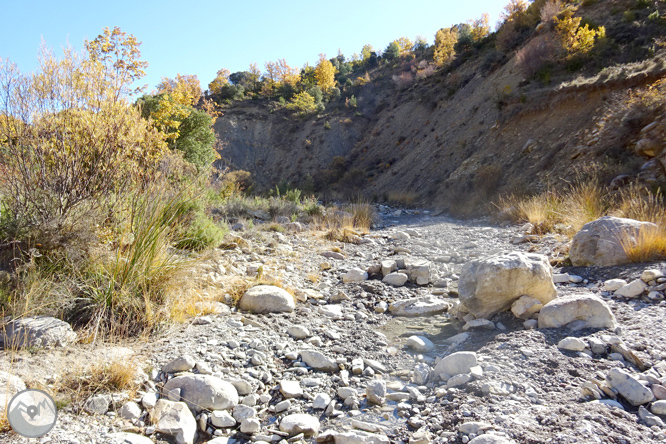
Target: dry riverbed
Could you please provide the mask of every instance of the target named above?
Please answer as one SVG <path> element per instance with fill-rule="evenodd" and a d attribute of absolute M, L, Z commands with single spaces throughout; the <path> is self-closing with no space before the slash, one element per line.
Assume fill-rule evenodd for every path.
<path fill-rule="evenodd" d="M 426 306 L 443 300 L 446 309 L 457 300 L 457 280 L 464 263 L 498 252 L 529 251 L 559 258 L 568 240 L 554 236 L 521 239 L 518 226 L 498 227 L 484 221 L 461 222 L 423 212 L 382 209 L 382 223 L 357 245 L 329 242 L 311 233 L 237 232 L 239 248 L 216 252 L 199 271 L 198 278 L 209 280 L 211 293 L 233 277 L 260 274 L 280 280 L 282 287 L 294 290 L 298 302 L 292 313 L 250 314 L 220 306 L 221 314 L 205 314 L 141 343 L 93 347 L 83 345 L 0 354 L 0 370 L 11 371 L 32 385 L 53 384 L 66 369 L 96 359 L 137 360 L 144 371 L 142 389 L 135 394 L 106 396 L 107 405 L 94 415 L 72 405 L 62 408 L 54 431 L 37 442 L 66 443 L 144 442 L 137 434 L 157 443 L 177 442 L 177 436 L 158 432 L 148 417 L 147 394 L 158 393 L 173 373 L 162 370 L 182 356 L 192 360 L 188 373 L 212 376 L 233 383 L 243 408 L 231 408 L 226 416 L 206 408 L 195 409 L 198 443 L 275 442 L 396 443 L 607 443 L 628 444 L 666 441 L 665 416 L 648 416 L 621 396 L 614 398 L 599 388 L 611 370 L 620 368 L 657 386 L 666 382 L 666 304 L 663 299 L 619 298 L 601 289 L 607 279 L 636 280 L 647 268 L 666 270 L 665 263 L 600 268 L 588 266 L 555 271 L 572 275 L 568 281 L 557 284 L 558 296 L 590 292 L 602 298 L 610 306 L 619 327 L 614 330 L 531 329 L 509 311 L 493 317 L 491 323 L 462 332 L 465 322 L 442 310 L 419 316 L 397 316 L 395 308 L 402 301 L 420 297 Z M 384 283 L 372 273 L 385 260 L 415 264 L 425 260 L 429 270 L 429 284 L 408 283 L 399 287 Z M 441 358 L 461 351 L 474 352 L 477 364 L 470 374 L 445 382 L 433 372 Z M 300 424 L 300 429 L 284 431 L 285 418 L 303 413 L 316 419 L 315 437 L 309 431 L 313 424 Z M 320 352 L 335 368 L 306 364 L 303 353 Z M 583 340 L 580 351 L 559 349 L 558 343 L 569 336 Z M 368 280 L 342 282 L 352 269 L 366 271 L 374 265 Z M 0 436 L 3 443 L 27 442 L 9 431 Z M 136 401 L 137 415 L 128 414 L 127 402 Z M 430 340 L 421 343 L 414 336 Z"/>

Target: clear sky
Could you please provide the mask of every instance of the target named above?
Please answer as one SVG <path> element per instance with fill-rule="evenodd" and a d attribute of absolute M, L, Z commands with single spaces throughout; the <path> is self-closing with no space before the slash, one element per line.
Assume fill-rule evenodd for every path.
<path fill-rule="evenodd" d="M 143 82 L 153 89 L 163 76 L 174 77 L 177 73 L 198 75 L 204 90 L 220 68 L 227 68 L 232 72 L 245 70 L 255 61 L 263 72 L 264 62 L 285 58 L 290 66 L 302 67 L 306 63 L 315 64 L 319 53 L 326 53 L 328 58 L 336 56 L 339 48 L 347 58 L 367 43 L 378 49 L 384 49 L 390 41 L 405 35 L 413 40 L 420 34 L 431 44 L 438 29 L 479 17 L 484 12 L 489 12 L 493 28 L 507 0 L 429 0 L 425 1 L 363 0 L 233 1 L 196 0 L 182 1 L 114 0 L 101 2 L 94 0 L 64 0 L 58 1 L 0 0 L 3 21 L 0 27 L 0 58 L 10 58 L 23 71 L 33 71 L 37 65 L 37 54 L 42 38 L 56 50 L 69 42 L 75 49 L 82 50 L 84 39 L 94 39 L 104 27 L 118 26 L 141 41 L 142 59 L 150 62 Z"/>

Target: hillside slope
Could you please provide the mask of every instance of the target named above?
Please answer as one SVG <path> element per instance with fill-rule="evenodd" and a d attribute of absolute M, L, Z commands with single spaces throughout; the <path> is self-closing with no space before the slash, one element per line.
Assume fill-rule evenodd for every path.
<path fill-rule="evenodd" d="M 257 191 L 264 191 L 280 182 L 307 189 L 312 188 L 325 198 L 350 198 L 360 195 L 372 200 L 414 203 L 465 215 L 481 212 L 500 194 L 531 194 L 550 185 L 595 177 L 607 185 L 620 174 L 635 178 L 654 187 L 664 183 L 665 158 L 645 165 L 649 157 L 636 155 L 633 149 L 641 137 L 641 127 L 662 119 L 660 107 L 641 111 L 630 107 L 632 92 L 650 86 L 666 73 L 665 53 L 659 52 L 642 62 L 608 68 L 595 75 L 570 77 L 544 85 L 536 81 L 525 81 L 514 57 L 490 73 L 481 57 L 467 61 L 454 70 L 442 70 L 403 89 L 390 78 L 400 70 L 376 69 L 372 74 L 372 82 L 358 89 L 358 109 L 335 104 L 319 115 L 300 118 L 283 109 L 269 110 L 264 101 L 246 101 L 232 105 L 216 123 L 215 130 L 227 146 L 220 155 L 234 168 L 250 171 L 255 179 Z"/>

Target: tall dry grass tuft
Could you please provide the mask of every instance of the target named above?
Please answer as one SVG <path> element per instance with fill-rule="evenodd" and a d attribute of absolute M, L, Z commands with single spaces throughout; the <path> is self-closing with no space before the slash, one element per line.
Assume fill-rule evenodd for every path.
<path fill-rule="evenodd" d="M 549 191 L 527 198 L 521 198 L 514 196 L 506 196 L 499 199 L 495 206 L 505 215 L 517 222 L 530 222 L 535 226 L 536 232 L 542 234 L 555 231 L 563 231 L 567 234 L 573 236 L 587 223 L 607 215 L 627 218 L 654 223 L 657 228 L 644 230 L 624 237 L 620 241 L 628 256 L 633 262 L 642 262 L 666 257 L 666 201 L 661 193 L 654 194 L 639 186 L 633 186 L 613 194 L 593 181 L 578 181 L 564 191 Z"/>

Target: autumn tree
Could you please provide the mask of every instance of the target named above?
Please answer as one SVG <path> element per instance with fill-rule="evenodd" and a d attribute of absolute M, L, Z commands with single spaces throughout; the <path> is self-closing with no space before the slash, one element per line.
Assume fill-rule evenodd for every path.
<path fill-rule="evenodd" d="M 336 85 L 335 77 L 335 69 L 330 61 L 326 59 L 326 54 L 319 54 L 319 61 L 314 71 L 314 75 L 317 85 L 325 92 Z"/>
<path fill-rule="evenodd" d="M 92 42 L 86 42 L 88 53 L 80 57 L 68 46 L 59 60 L 44 45 L 41 50 L 38 69 L 32 74 L 22 74 L 11 62 L 0 63 L 0 118 L 5 122 L 1 128 L 9 127 L 9 137 L 3 137 L 0 149 L 0 164 L 2 168 L 0 191 L 12 217 L 18 226 L 34 226 L 44 230 L 48 226 L 62 226 L 74 210 L 99 198 L 119 193 L 151 176 L 166 148 L 162 135 L 149 124 L 127 100 L 129 94 L 135 92 L 131 83 L 141 78 L 145 63 L 138 59 L 138 43 L 133 36 L 127 36 L 116 27 L 113 32 L 107 30 Z"/>
<path fill-rule="evenodd" d="M 170 79 L 162 76 L 161 82 L 157 86 L 157 94 L 170 94 L 183 105 L 197 105 L 200 99 L 202 94 L 199 78 L 195 75 L 183 75 L 177 74 L 175 79 Z"/>
<path fill-rule="evenodd" d="M 141 44 L 132 34 L 128 35 L 117 26 L 112 31 L 107 27 L 92 41 L 85 40 L 84 45 L 90 59 L 104 66 L 103 75 L 103 87 L 113 94 L 116 101 L 125 95 L 136 95 L 146 89 L 147 85 L 132 88 L 134 83 L 145 76 L 145 70 L 149 63 L 140 59 L 141 55 L 139 48 Z"/>
<path fill-rule="evenodd" d="M 422 36 L 418 35 L 415 39 L 414 44 L 414 49 L 415 53 L 419 54 L 423 54 L 427 48 L 428 47 L 428 43 L 426 39 Z"/>
<path fill-rule="evenodd" d="M 223 68 L 218 71 L 216 76 L 214 80 L 210 82 L 208 86 L 208 90 L 213 94 L 219 94 L 222 88 L 229 83 L 230 70 Z"/>
<path fill-rule="evenodd" d="M 315 111 L 315 97 L 304 91 L 297 94 L 287 103 L 286 108 L 290 110 L 297 111 L 298 114 L 303 115 L 311 113 Z"/>
<path fill-rule="evenodd" d="M 452 60 L 455 55 L 455 47 L 458 41 L 458 32 L 453 28 L 443 28 L 436 32 L 435 39 L 434 60 L 439 67 L 447 64 Z"/>
<path fill-rule="evenodd" d="M 521 16 L 524 14 L 528 7 L 528 0 L 509 0 L 509 2 L 504 8 L 499 18 L 504 22 L 510 22 L 512 21 L 517 22 L 521 20 Z"/>
<path fill-rule="evenodd" d="M 414 47 L 414 45 L 408 37 L 403 36 L 398 39 L 394 40 L 394 42 L 398 45 L 400 53 L 400 54 L 404 54 L 412 51 Z"/>
<path fill-rule="evenodd" d="M 571 55 L 589 52 L 594 46 L 596 39 L 605 38 L 605 27 L 601 26 L 597 29 L 591 29 L 587 23 L 581 27 L 580 24 L 583 18 L 579 17 L 574 17 L 572 11 L 567 11 L 561 19 L 556 21 L 556 31 L 567 54 Z"/>
<path fill-rule="evenodd" d="M 490 28 L 489 21 L 490 17 L 488 13 L 483 13 L 480 19 L 470 20 L 471 30 L 471 34 L 474 41 L 478 41 L 488 36 L 490 32 Z"/>
<path fill-rule="evenodd" d="M 367 62 L 371 55 L 374 51 L 373 46 L 369 44 L 367 44 L 362 47 L 361 54 L 361 60 L 365 62 Z"/>
<path fill-rule="evenodd" d="M 260 80 L 262 74 L 260 70 L 258 68 L 256 63 L 251 63 L 248 71 L 250 75 L 249 78 L 250 83 L 251 81 L 253 91 L 256 91 L 258 83 Z"/>

